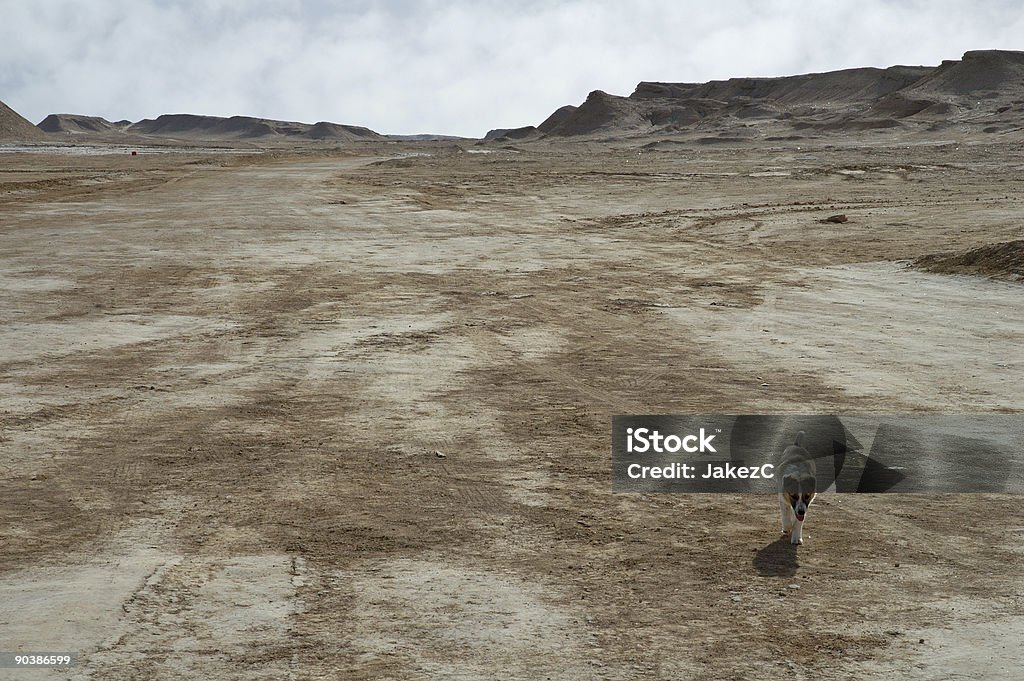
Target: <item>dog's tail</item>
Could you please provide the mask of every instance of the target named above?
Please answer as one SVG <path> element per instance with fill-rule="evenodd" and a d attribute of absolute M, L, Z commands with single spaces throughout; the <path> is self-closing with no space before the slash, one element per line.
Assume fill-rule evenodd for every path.
<path fill-rule="evenodd" d="M 803 448 L 803 442 L 805 434 L 804 431 L 799 431 L 795 439 L 795 446 Z"/>

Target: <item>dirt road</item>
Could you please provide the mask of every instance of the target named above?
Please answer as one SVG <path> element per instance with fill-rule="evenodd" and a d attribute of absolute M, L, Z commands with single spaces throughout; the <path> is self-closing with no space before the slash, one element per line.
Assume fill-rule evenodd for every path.
<path fill-rule="evenodd" d="M 0 155 L 0 546 L 0 650 L 74 651 L 79 663 L 69 671 L 0 671 L 4 678 L 141 679 L 626 679 L 631 678 L 1016 679 L 1024 665 L 1024 510 L 1015 496 L 825 495 L 813 506 L 803 547 L 779 541 L 775 498 L 725 495 L 612 495 L 609 422 L 612 414 L 1004 412 L 1024 411 L 1024 311 L 1021 283 L 919 272 L 907 260 L 921 255 L 1022 238 L 1018 148 L 950 143 L 899 148 L 819 146 L 750 150 L 702 147 L 663 151 L 576 146 L 517 149 L 428 145 L 344 154 L 152 154 L 104 156 Z M 850 217 L 845 225 L 818 222 L 835 212 Z"/>

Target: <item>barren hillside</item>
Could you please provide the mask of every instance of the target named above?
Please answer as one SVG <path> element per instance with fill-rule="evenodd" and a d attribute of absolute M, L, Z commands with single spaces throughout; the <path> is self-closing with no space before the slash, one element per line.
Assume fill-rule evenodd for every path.
<path fill-rule="evenodd" d="M 10 142 L 27 141 L 33 141 L 45 138 L 45 134 L 30 122 L 4 103 L 0 101 L 0 141 Z"/>
<path fill-rule="evenodd" d="M 591 136 L 610 137 L 657 134 L 692 134 L 727 140 L 761 139 L 788 135 L 809 136 L 847 131 L 899 129 L 924 133 L 941 133 L 965 127 L 986 133 L 1021 133 L 1024 114 L 1024 52 L 991 50 L 966 52 L 961 60 L 944 62 L 939 66 L 895 66 L 884 69 L 864 68 L 773 78 L 740 78 L 702 83 L 665 83 L 641 82 L 630 96 L 622 97 L 595 90 L 578 109 L 561 108 L 539 127 L 538 131 L 557 137 Z"/>

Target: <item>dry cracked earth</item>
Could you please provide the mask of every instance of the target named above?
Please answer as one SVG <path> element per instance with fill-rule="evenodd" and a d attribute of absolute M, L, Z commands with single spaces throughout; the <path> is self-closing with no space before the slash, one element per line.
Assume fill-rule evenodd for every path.
<path fill-rule="evenodd" d="M 823 495 L 812 507 L 804 546 L 779 540 L 776 500 L 770 496 L 612 494 L 609 421 L 613 414 L 1008 413 L 1024 411 L 1024 311 L 1019 280 L 929 273 L 910 266 L 915 257 L 1022 239 L 1021 147 L 967 142 L 877 146 L 851 141 L 768 148 L 686 147 L 665 151 L 580 143 L 461 149 L 442 144 L 369 146 L 345 152 L 218 153 L 0 154 L 0 649 L 77 652 L 70 670 L 0 670 L 10 679 L 1018 679 L 1024 664 L 1024 508 L 1013 495 Z M 820 222 L 836 212 L 849 216 L 844 225 Z"/>

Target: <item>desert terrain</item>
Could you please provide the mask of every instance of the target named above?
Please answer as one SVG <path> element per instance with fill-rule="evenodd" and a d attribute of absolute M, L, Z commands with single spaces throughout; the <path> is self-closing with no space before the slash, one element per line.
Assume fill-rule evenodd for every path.
<path fill-rule="evenodd" d="M 487 140 L 397 139 L 352 126 L 181 116 L 145 122 L 146 138 L 126 131 L 137 124 L 63 115 L 45 133 L 10 115 L 2 128 L 22 142 L 0 147 L 0 651 L 72 652 L 78 657 L 71 669 L 0 670 L 2 679 L 912 679 L 1017 680 L 1024 665 L 1024 509 L 1018 495 L 823 494 L 812 506 L 802 547 L 781 538 L 773 495 L 614 494 L 611 485 L 610 419 L 623 414 L 1009 414 L 1024 412 L 1024 360 L 1022 139 L 1014 97 L 947 96 L 967 78 L 951 64 L 866 74 L 870 99 L 811 107 L 803 79 L 780 84 L 757 112 L 720 89 L 643 83 L 631 99 L 596 94 L 536 128 L 496 131 Z M 1024 60 L 979 53 L 966 66 L 1014 76 Z"/>
<path fill-rule="evenodd" d="M 1024 665 L 1023 511 L 1018 497 L 1007 495 L 825 495 L 814 503 L 803 547 L 779 540 L 776 499 L 754 495 L 611 494 L 609 436 L 611 415 L 655 413 L 1002 413 L 1024 409 L 1021 284 L 1013 278 L 927 272 L 911 265 L 917 257 L 1021 239 L 1020 146 L 957 142 L 877 146 L 833 141 L 759 148 L 696 145 L 662 150 L 623 144 L 460 145 L 433 143 L 257 153 L 202 149 L 68 154 L 62 149 L 0 154 L 0 265 L 2 317 L 0 639 L 14 650 L 76 651 L 79 662 L 69 670 L 3 671 L 15 679 L 804 678 L 1012 679 Z M 841 212 L 846 224 L 819 222 Z"/>

